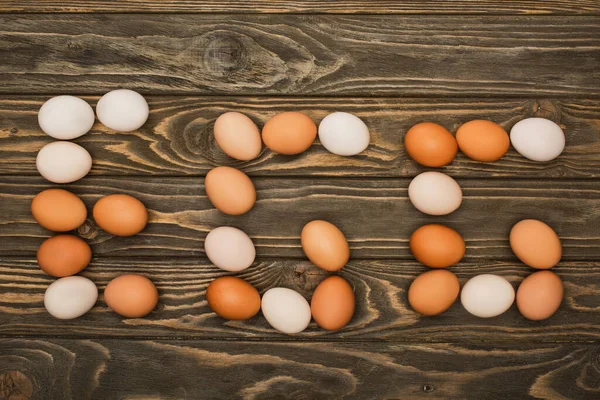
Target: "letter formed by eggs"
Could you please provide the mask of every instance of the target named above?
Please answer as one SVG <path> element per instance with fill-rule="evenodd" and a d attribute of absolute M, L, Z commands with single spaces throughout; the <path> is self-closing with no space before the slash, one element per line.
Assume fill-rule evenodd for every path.
<path fill-rule="evenodd" d="M 251 119 L 245 115 L 237 112 L 228 112 L 219 116 L 215 122 L 214 127 L 214 134 L 215 140 L 219 148 L 229 156 L 236 159 L 244 161 L 255 159 L 260 154 L 262 147 L 262 142 L 259 130 L 255 123 Z"/>
<path fill-rule="evenodd" d="M 69 276 L 57 280 L 50 285 L 47 289 L 44 296 L 44 305 L 48 312 L 54 317 L 58 319 L 73 319 L 81 316 L 88 312 L 96 303 L 98 295 L 98 290 L 94 283 L 89 279 L 79 276 Z"/>
<path fill-rule="evenodd" d="M 251 318 L 257 314 L 261 307 L 261 299 L 257 290 L 249 283 L 239 278 L 231 276 L 225 276 L 216 279 L 209 284 L 206 293 L 206 298 L 210 309 L 222 318 L 230 320 L 246 320 Z"/>
<path fill-rule="evenodd" d="M 158 302 L 158 292 L 154 284 L 147 278 L 143 276 L 134 274 L 126 274 L 115 278 L 109 282 L 104 291 L 104 298 L 108 306 L 116 313 L 129 318 L 138 318 L 143 317 L 150 313 L 156 306 Z"/>
<path fill-rule="evenodd" d="M 55 183 L 68 183 L 76 181 L 82 178 L 88 174 L 92 166 L 92 159 L 89 153 L 82 147 L 74 143 L 63 141 L 57 141 L 45 145 L 38 153 L 36 160 L 36 165 L 39 172 L 45 179 Z"/>
<path fill-rule="evenodd" d="M 446 268 L 459 262 L 466 252 L 465 242 L 458 232 L 446 226 L 438 224 L 429 224 L 421 227 L 412 233 L 409 243 L 410 250 L 417 260 L 423 264 L 432 268 Z"/>
<path fill-rule="evenodd" d="M 459 281 L 455 275 L 446 269 L 429 270 L 420 275 L 414 280 L 409 288 L 408 295 L 408 299 L 409 303 L 414 310 L 419 313 L 426 316 L 432 316 L 440 314 L 449 309 L 456 300 L 458 296 L 460 289 Z"/>
<path fill-rule="evenodd" d="M 118 89 L 106 93 L 98 102 L 96 108 L 96 113 L 98 118 L 102 124 L 109 128 L 119 132 L 129 132 L 137 130 L 147 121 L 149 114 L 149 108 L 148 104 L 142 95 L 132 90 L 126 89 Z"/>
<path fill-rule="evenodd" d="M 504 278 L 496 275 L 488 274 L 483 274 L 471 278 L 463 287 L 461 294 L 461 301 L 464 308 L 470 313 L 481 318 L 490 318 L 500 315 L 509 309 L 513 303 L 515 298 L 515 292 L 511 284 Z"/>
<path fill-rule="evenodd" d="M 248 235 L 239 229 L 227 226 L 223 226 L 214 229 L 207 235 L 204 246 L 206 254 L 210 261 L 218 267 L 226 271 L 237 272 L 241 271 L 249 267 L 254 261 L 256 253 L 254 245 Z"/>
<path fill-rule="evenodd" d="M 90 105 L 85 101 L 77 97 L 66 95 L 54 97 L 48 100 L 43 104 L 38 113 L 38 122 L 40 127 L 45 133 L 54 138 L 60 140 L 70 140 L 81 136 L 88 132 L 93 126 L 95 119 L 94 111 Z"/>
<path fill-rule="evenodd" d="M 317 134 L 317 128 L 314 122 L 305 114 L 298 112 L 282 112 L 269 119 L 265 124 L 262 131 L 262 138 L 264 143 L 268 148 L 277 153 L 287 155 L 294 155 L 299 154 L 305 151 L 311 146 L 315 139 Z"/>
<path fill-rule="evenodd" d="M 404 143 L 406 151 L 410 157 L 420 164 L 429 167 L 440 167 L 450 164 L 456 156 L 458 150 L 458 146 L 455 137 L 446 129 L 440 125 L 429 122 L 424 122 L 415 125 L 409 129 L 405 136 Z"/>
<path fill-rule="evenodd" d="M 142 231 L 146 225 L 148 220 L 148 213 L 143 203 L 131 196 L 122 194 L 112 194 L 104 197 L 97 201 L 93 209 L 93 217 L 98 226 L 107 232 L 117 236 L 132 236 Z"/>
<path fill-rule="evenodd" d="M 409 185 L 408 190 L 409 199 L 414 206 L 420 211 L 426 214 L 433 215 L 444 215 L 449 214 L 458 209 L 462 201 L 462 190 L 456 181 L 448 175 L 439 172 L 429 171 L 420 174 L 413 179 Z"/>
<path fill-rule="evenodd" d="M 312 316 L 315 321 L 320 328 L 332 331 L 339 330 L 348 324 L 351 320 L 354 314 L 355 308 L 355 298 L 353 290 L 349 283 L 339 276 L 330 276 L 321 282 L 314 291 L 310 304 Z"/>
<path fill-rule="evenodd" d="M 57 232 L 64 232 L 76 229 L 84 223 L 87 217 L 87 210 L 85 205 L 79 197 L 68 191 L 61 189 L 47 189 L 35 196 L 31 204 L 31 211 L 34 218 L 41 226 L 49 230 Z"/>
<path fill-rule="evenodd" d="M 510 242 L 511 248 L 517 257 L 525 264 L 536 269 L 548 269 L 553 267 L 560 261 L 562 254 L 562 249 L 559 237 L 551 227 L 538 220 L 531 219 L 527 219 L 521 221 L 514 225 L 510 233 Z"/>
<path fill-rule="evenodd" d="M 522 156 L 534 161 L 547 162 L 556 158 L 563 152 L 565 145 L 565 136 L 560 126 L 550 120 L 542 118 L 528 118 L 516 123 L 512 128 L 510 132 L 510 139 L 513 146 Z"/>
<path fill-rule="evenodd" d="M 516 300 L 518 309 L 523 316 L 528 319 L 537 321 L 546 319 L 553 315 L 558 309 L 562 301 L 564 291 L 561 279 L 554 273 L 550 271 L 539 271 L 532 274 L 523 280 L 517 291 Z"/>
<path fill-rule="evenodd" d="M 510 146 L 510 140 L 508 135 L 504 129 L 499 125 L 493 122 L 485 120 L 473 120 L 460 126 L 456 133 L 456 140 L 461 151 L 470 158 L 477 161 L 486 162 L 491 162 L 499 160 L 508 150 Z"/>
<path fill-rule="evenodd" d="M 73 275 L 81 271 L 90 263 L 92 255 L 91 249 L 85 241 L 73 235 L 56 235 L 44 241 L 37 251 L 37 262 L 42 271 L 54 277 L 64 277 Z"/>
<path fill-rule="evenodd" d="M 303 296 L 293 290 L 286 288 L 279 287 L 272 288 L 265 292 L 262 298 L 261 308 L 264 316 L 268 323 L 275 329 L 283 333 L 289 334 L 293 334 L 301 332 L 307 328 L 311 319 L 311 308 L 309 304 Z"/>
<path fill-rule="evenodd" d="M 242 172 L 234 168 L 225 166 L 220 166 L 209 171 L 205 179 L 205 187 L 208 198 L 215 208 L 226 214 L 233 215 L 240 215 L 246 213 L 253 207 L 256 200 L 256 191 L 252 182 L 248 176 Z"/>
<path fill-rule="evenodd" d="M 320 220 L 315 220 L 306 224 L 303 228 L 301 234 L 301 244 L 304 252 L 311 262 L 317 266 L 327 271 L 333 272 L 342 269 L 346 264 L 350 257 L 350 251 L 348 243 L 343 233 L 334 225 L 326 221 Z"/>
<path fill-rule="evenodd" d="M 359 154 L 368 147 L 370 140 L 370 134 L 367 125 L 359 118 L 352 114 L 344 112 L 335 112 L 325 117 L 318 126 L 318 133 L 321 144 L 330 152 L 342 156 L 351 156 Z"/>

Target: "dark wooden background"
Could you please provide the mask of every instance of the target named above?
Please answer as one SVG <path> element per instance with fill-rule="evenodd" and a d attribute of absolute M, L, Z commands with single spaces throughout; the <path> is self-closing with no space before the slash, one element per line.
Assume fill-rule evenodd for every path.
<path fill-rule="evenodd" d="M 600 1 L 595 0 L 329 1 L 314 0 L 174 1 L 157 0 L 35 1 L 0 0 L 0 399 L 352 399 L 596 399 L 600 397 Z M 123 87 L 138 90 L 148 98 L 152 114 L 143 129 L 129 134 L 114 133 L 97 123 L 89 134 L 75 141 L 91 152 L 95 163 L 89 177 L 64 187 L 82 196 L 89 209 L 100 196 L 116 192 L 132 194 L 148 206 L 151 222 L 143 234 L 118 239 L 98 229 L 90 217 L 78 233 L 92 245 L 95 259 L 83 273 L 103 289 L 111 278 L 129 272 L 145 274 L 155 282 L 162 296 L 158 309 L 144 319 L 123 319 L 107 309 L 102 296 L 89 314 L 72 321 L 56 321 L 43 310 L 43 293 L 53 279 L 40 272 L 34 259 L 38 245 L 51 234 L 36 224 L 28 211 L 33 195 L 52 186 L 38 175 L 34 164 L 37 151 L 51 140 L 37 126 L 37 110 L 50 95 L 77 94 L 94 104 L 105 91 Z M 546 322 L 524 320 L 514 306 L 502 316 L 487 320 L 472 317 L 458 303 L 442 316 L 424 319 L 411 311 L 405 295 L 410 282 L 426 268 L 413 261 L 408 250 L 409 233 L 424 223 L 441 222 L 456 228 L 466 239 L 467 255 L 453 270 L 462 282 L 480 273 L 500 274 L 516 285 L 532 271 L 518 262 L 508 247 L 508 233 L 514 222 L 527 217 L 543 219 L 557 230 L 564 244 L 564 258 L 555 269 L 565 283 L 565 299 L 559 311 Z M 209 311 L 204 294 L 209 281 L 225 273 L 210 265 L 202 251 L 206 232 L 223 224 L 245 229 L 257 246 L 257 263 L 240 275 L 262 291 L 275 286 L 290 287 L 307 296 L 326 275 L 303 258 L 298 236 L 304 223 L 321 217 L 339 225 L 349 239 L 353 258 L 341 274 L 355 286 L 357 313 L 348 327 L 332 334 L 314 326 L 294 337 L 277 334 L 260 315 L 246 322 L 226 322 Z M 477 118 L 491 119 L 509 129 L 517 121 L 530 116 L 546 117 L 560 124 L 567 136 L 567 147 L 561 157 L 547 164 L 529 161 L 511 150 L 500 162 L 479 164 L 461 155 L 444 171 L 456 178 L 465 192 L 463 206 L 445 218 L 421 215 L 407 200 L 409 180 L 423 169 L 407 158 L 402 144 L 405 131 L 415 123 L 431 119 L 454 131 L 461 123 Z M 327 153 L 318 141 L 304 154 L 287 158 L 264 150 L 256 161 L 238 162 L 227 158 L 215 145 L 211 131 L 215 118 L 229 109 L 246 113 L 261 127 L 269 117 L 283 110 L 303 110 L 318 122 L 331 111 L 351 111 L 365 120 L 373 136 L 368 151 L 347 159 Z M 259 194 L 255 209 L 241 217 L 224 216 L 212 208 L 205 195 L 202 177 L 216 164 L 239 167 L 253 178 Z"/>

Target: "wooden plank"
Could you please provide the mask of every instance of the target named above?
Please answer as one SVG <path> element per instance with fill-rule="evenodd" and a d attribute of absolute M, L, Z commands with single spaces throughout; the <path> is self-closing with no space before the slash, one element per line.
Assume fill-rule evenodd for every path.
<path fill-rule="evenodd" d="M 129 0 L 96 0 L 92 1 L 80 0 L 59 1 L 55 0 L 38 0 L 34 2 L 26 2 L 15 0 L 1 0 L 0 5 L 0 12 L 69 13 L 133 13 L 137 12 L 152 13 L 269 13 L 325 13 L 348 14 L 364 13 L 373 14 L 457 14 L 461 15 L 486 14 L 519 15 L 519 14 L 564 15 L 583 14 L 587 15 L 600 14 L 600 6 L 593 0 L 554 0 L 541 2 L 525 0 L 460 0 L 409 0 L 405 1 L 387 0 L 370 1 L 366 0 L 325 1 L 311 0 L 249 0 L 242 2 L 237 1 L 193 0 L 182 1 L 146 0 L 135 1 Z"/>
<path fill-rule="evenodd" d="M 214 209 L 206 197 L 202 178 L 105 178 L 89 177 L 78 183 L 62 186 L 82 196 L 89 210 L 101 196 L 116 193 L 127 193 L 141 200 L 150 211 L 150 224 L 141 234 L 131 237 L 114 237 L 100 230 L 90 218 L 79 230 L 79 234 L 88 239 L 96 255 L 198 256 L 203 254 L 203 239 L 210 230 L 222 225 L 236 226 L 249 234 L 257 247 L 258 256 L 303 258 L 299 237 L 303 225 L 313 219 L 326 219 L 336 224 L 348 237 L 353 258 L 385 258 L 412 259 L 408 249 L 409 234 L 425 223 L 444 223 L 457 229 L 466 240 L 468 258 L 516 260 L 508 245 L 509 231 L 515 223 L 524 218 L 534 218 L 544 220 L 557 231 L 562 240 L 565 260 L 600 260 L 600 247 L 597 228 L 600 224 L 600 187 L 597 181 L 569 180 L 546 181 L 530 180 L 458 180 L 464 192 L 463 205 L 451 215 L 438 217 L 424 215 L 413 207 L 407 196 L 408 179 L 290 179 L 254 178 L 258 201 L 251 211 L 241 216 L 227 216 Z M 1 177 L 0 182 L 0 214 L 4 217 L 0 229 L 0 254 L 30 256 L 50 233 L 39 226 L 30 215 L 30 201 L 36 193 L 53 186 L 40 177 Z"/>
<path fill-rule="evenodd" d="M 274 343 L 199 341 L 32 340 L 0 340 L 0 377 L 6 388 L 32 394 L 32 399 L 170 399 L 195 398 L 218 399 L 293 398 L 312 399 L 420 399 L 425 398 L 462 399 L 468 398 L 489 399 L 569 398 L 596 399 L 599 362 L 599 346 L 589 344 L 567 345 L 516 344 L 509 346 L 471 343 L 459 345 L 447 344 L 416 345 L 374 343 L 365 344 L 343 343 Z"/>
<path fill-rule="evenodd" d="M 97 283 L 101 295 L 97 305 L 83 317 L 68 321 L 56 320 L 45 311 L 42 300 L 45 290 L 54 279 L 41 272 L 33 258 L 4 258 L 0 262 L 0 335 L 21 335 L 31 337 L 81 337 L 160 337 L 165 338 L 184 337 L 195 338 L 302 339 L 371 341 L 385 339 L 403 343 L 484 341 L 500 343 L 596 341 L 600 339 L 600 316 L 597 305 L 600 301 L 600 266 L 593 262 L 564 262 L 554 269 L 565 283 L 565 300 L 555 315 L 543 322 L 527 321 L 514 306 L 506 313 L 496 318 L 482 319 L 469 315 L 458 301 L 443 315 L 435 317 L 422 317 L 412 311 L 407 301 L 407 290 L 413 280 L 427 268 L 413 261 L 351 261 L 340 273 L 354 288 L 357 307 L 355 316 L 349 325 L 340 331 L 332 333 L 319 329 L 313 321 L 306 332 L 291 337 L 279 334 L 271 328 L 261 314 L 245 322 L 226 321 L 213 314 L 206 304 L 205 293 L 207 285 L 215 278 L 227 274 L 208 263 L 206 259 L 111 258 L 97 257 L 82 274 Z M 143 274 L 154 281 L 161 295 L 158 309 L 143 319 L 125 319 L 107 309 L 102 293 L 107 283 L 115 277 L 127 273 Z M 263 259 L 238 276 L 250 282 L 262 293 L 272 287 L 283 286 L 296 290 L 310 300 L 314 289 L 328 274 L 306 261 Z M 462 284 L 477 274 L 490 273 L 506 277 L 516 287 L 533 270 L 513 262 L 479 261 L 463 263 L 451 268 Z"/>
<path fill-rule="evenodd" d="M 60 15 L 33 14 L 29 15 L 4 15 L 0 17 L 0 67 L 1 93 L 41 94 L 54 93 L 102 94 L 110 89 L 126 87 L 148 94 L 169 93 L 273 95 L 312 95 L 473 96 L 577 96 L 598 98 L 600 91 L 600 36 L 597 29 L 600 17 L 490 16 L 423 16 L 418 18 L 397 15 L 355 16 L 257 15 L 166 15 L 144 14 Z"/>
<path fill-rule="evenodd" d="M 513 150 L 496 163 L 477 163 L 460 153 L 452 164 L 442 170 L 456 177 L 529 177 L 533 178 L 600 177 L 600 136 L 597 122 L 600 118 L 600 107 L 597 101 L 581 100 L 561 100 L 441 99 L 435 100 L 419 98 L 400 99 L 384 98 L 280 98 L 172 97 L 150 96 L 151 115 L 144 127 L 133 133 L 115 133 L 97 122 L 90 133 L 75 141 L 89 150 L 95 159 L 91 175 L 203 175 L 216 165 L 230 165 L 241 169 L 252 176 L 314 176 L 409 177 L 425 170 L 408 157 L 403 146 L 404 133 L 413 125 L 423 121 L 436 121 L 454 132 L 462 123 L 474 119 L 490 119 L 501 124 L 508 130 L 521 119 L 536 116 L 550 119 L 561 125 L 567 135 L 567 147 L 559 158 L 549 163 L 531 162 Z M 308 113 L 317 123 L 329 113 L 339 111 L 354 113 L 364 120 L 371 130 L 372 142 L 368 150 L 359 156 L 350 158 L 337 156 L 326 151 L 318 141 L 305 153 L 294 157 L 277 155 L 265 148 L 258 159 L 247 162 L 236 161 L 225 155 L 216 145 L 212 136 L 214 122 L 219 115 L 231 109 L 247 114 L 262 128 L 265 121 L 278 112 L 295 110 Z M 0 174 L 37 175 L 35 157 L 39 148 L 53 140 L 39 129 L 36 112 L 48 97 L 28 96 L 0 96 L 0 122 Z M 98 97 L 85 97 L 94 107 Z"/>

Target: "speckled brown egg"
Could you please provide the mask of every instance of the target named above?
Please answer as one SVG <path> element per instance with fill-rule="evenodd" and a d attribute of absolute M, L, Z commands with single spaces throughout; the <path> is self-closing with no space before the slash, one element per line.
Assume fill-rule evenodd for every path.
<path fill-rule="evenodd" d="M 409 243 L 410 248 L 412 253 L 418 261 L 432 268 L 445 268 L 457 263 L 461 260 L 465 253 L 466 248 L 465 243 L 460 234 L 451 228 L 440 224 L 429 224 L 421 227 L 412 234 Z"/>
<path fill-rule="evenodd" d="M 408 293 L 408 297 L 409 303 L 414 310 L 419 313 L 426 316 L 432 316 L 440 314 L 450 308 L 457 298 L 460 290 L 459 281 L 455 275 L 449 271 L 444 269 L 438 269 L 425 272 L 417 277 L 410 286 Z"/>
<path fill-rule="evenodd" d="M 301 153 L 305 151 L 311 146 L 315 139 L 317 134 L 317 128 L 315 123 L 305 114 L 298 112 L 283 112 L 274 116 L 265 123 L 262 132 L 262 139 L 266 146 L 275 152 L 286 155 L 293 155 Z"/>
<path fill-rule="evenodd" d="M 555 231 L 548 225 L 538 220 L 531 219 L 527 219 L 521 221 L 514 225 L 510 233 L 510 244 L 513 251 L 518 258 L 525 264 L 533 268 L 540 269 L 548 269 L 553 267 L 560 261 L 562 254 L 562 248 L 560 240 Z"/>
<path fill-rule="evenodd" d="M 97 201 L 93 209 L 93 216 L 95 221 L 98 226 L 107 232 L 117 236 L 132 236 L 142 231 L 146 225 L 148 220 L 148 213 L 143 203 L 131 196 L 123 194 L 112 194 L 104 197 Z"/>
<path fill-rule="evenodd" d="M 129 318 L 139 318 L 148 315 L 156 306 L 158 302 L 158 292 L 154 284 L 147 278 L 143 276 L 134 274 L 126 274 L 113 279 L 109 283 L 106 287 L 104 293 L 104 298 L 107 305 L 116 313 Z"/>
<path fill-rule="evenodd" d="M 317 325 L 323 329 L 330 330 L 339 330 L 348 324 L 351 320 L 354 314 L 355 308 L 355 298 L 353 290 L 350 284 L 345 280 L 338 276 L 331 276 L 322 281 L 314 291 L 311 302 L 311 314 Z"/>
<path fill-rule="evenodd" d="M 499 160 L 508 150 L 510 146 L 510 140 L 506 131 L 499 125 L 493 122 L 485 120 L 473 120 L 460 126 L 456 133 L 456 140 L 461 151 L 470 158 L 477 161 L 490 162 Z"/>
<path fill-rule="evenodd" d="M 518 289 L 516 297 L 517 306 L 521 314 L 526 318 L 532 320 L 543 320 L 548 318 L 554 314 L 558 309 L 562 301 L 564 291 L 561 279 L 554 273 L 550 271 L 540 271 L 532 274 L 523 280 Z"/>
<path fill-rule="evenodd" d="M 76 274 L 85 268 L 91 262 L 92 252 L 90 247 L 84 240 L 72 235 L 56 235 L 44 241 L 39 248 L 37 254 L 37 262 L 42 271 L 49 275 L 56 277 L 64 277 Z"/>
<path fill-rule="evenodd" d="M 327 271 L 337 271 L 343 268 L 348 261 L 350 256 L 350 251 L 348 243 L 344 235 L 339 228 L 329 222 L 321 220 L 315 220 L 306 224 L 303 228 L 301 234 L 301 244 L 304 252 L 311 262 L 317 266 Z"/>
<path fill-rule="evenodd" d="M 244 320 L 249 319 L 256 315 L 260 309 L 261 305 L 261 299 L 257 290 L 250 284 L 244 280 L 231 276 L 224 276 L 216 279 L 209 284 L 206 293 L 206 298 L 210 309 L 222 318 L 230 320 Z"/>
<path fill-rule="evenodd" d="M 221 166 L 213 169 L 208 173 L 205 179 L 205 187 L 208 198 L 214 207 L 225 214 L 234 215 L 240 215 L 246 213 L 254 206 L 256 199 L 256 191 L 254 185 L 249 177 L 242 172 L 234 168 L 225 166 Z"/>
<path fill-rule="evenodd" d="M 452 162 L 457 153 L 458 147 L 455 137 L 445 128 L 440 125 L 429 122 L 424 122 L 415 125 L 409 129 L 405 136 L 404 143 L 408 155 L 418 163 L 425 166 L 432 167 L 439 167 L 444 166 Z"/>
<path fill-rule="evenodd" d="M 84 223 L 87 217 L 87 210 L 85 205 L 79 197 L 68 191 L 61 189 L 47 189 L 35 196 L 31 204 L 31 211 L 34 218 L 41 226 L 52 231 L 59 232 L 64 232 L 76 229 Z"/>

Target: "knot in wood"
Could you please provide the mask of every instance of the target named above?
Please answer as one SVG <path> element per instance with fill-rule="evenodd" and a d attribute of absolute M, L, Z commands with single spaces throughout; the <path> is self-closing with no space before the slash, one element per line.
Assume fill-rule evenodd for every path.
<path fill-rule="evenodd" d="M 90 220 L 86 220 L 83 225 L 80 226 L 77 230 L 78 233 L 82 238 L 87 239 L 92 239 L 96 237 L 98 233 L 98 230 L 94 223 Z"/>
<path fill-rule="evenodd" d="M 532 105 L 532 114 L 527 117 L 536 117 L 548 119 L 553 121 L 559 123 L 561 117 L 561 113 L 560 108 L 553 101 L 547 100 L 535 100 Z"/>
<path fill-rule="evenodd" d="M 4 373 L 0 374 L 0 399 L 5 400 L 26 400 L 30 399 L 33 393 L 33 385 L 30 379 L 26 375 L 19 371 L 9 371 Z"/>
<path fill-rule="evenodd" d="M 212 32 L 207 38 L 208 42 L 205 48 L 204 55 L 204 63 L 206 68 L 213 73 L 223 75 L 242 69 L 246 66 L 248 57 L 246 49 L 241 39 L 234 33 L 226 31 Z"/>
<path fill-rule="evenodd" d="M 434 386 L 430 384 L 423 384 L 422 389 L 423 392 L 427 393 L 431 393 L 431 392 L 435 391 L 435 386 Z"/>

